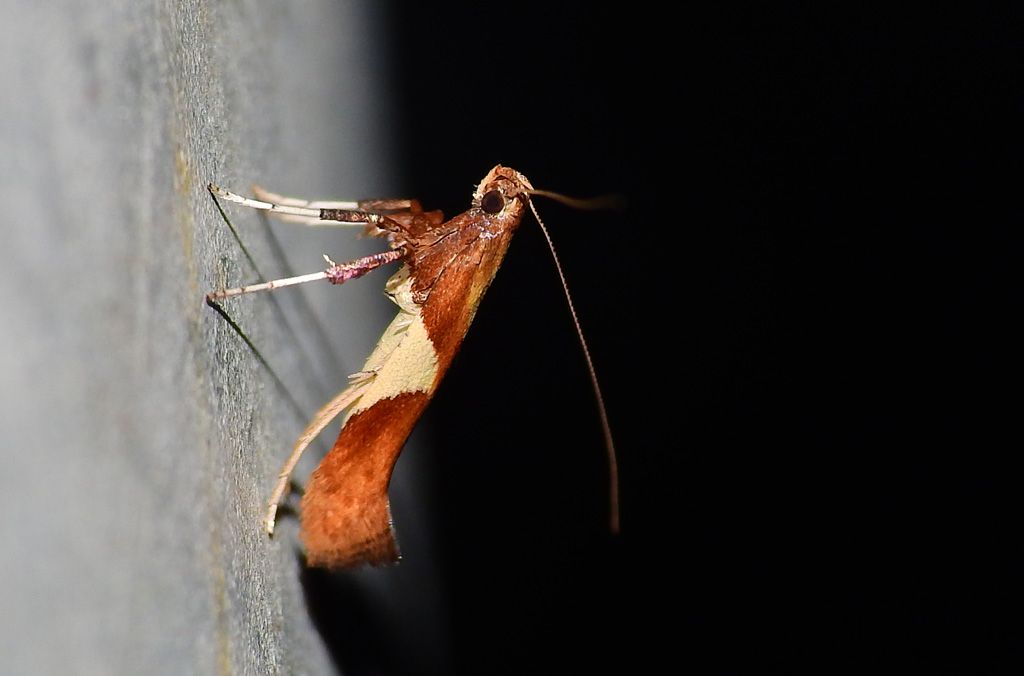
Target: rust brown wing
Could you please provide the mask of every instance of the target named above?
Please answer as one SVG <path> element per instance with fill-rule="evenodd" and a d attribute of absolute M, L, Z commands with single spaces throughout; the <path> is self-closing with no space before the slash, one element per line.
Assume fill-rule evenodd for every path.
<path fill-rule="evenodd" d="M 392 527 L 388 496 L 388 487 L 394 466 L 402 447 L 430 399 L 425 392 L 401 394 L 393 398 L 379 401 L 369 408 L 353 415 L 346 423 L 333 448 L 312 475 L 302 501 L 301 536 L 306 548 L 308 565 L 330 567 L 352 567 L 362 564 L 381 565 L 397 560 L 399 552 Z"/>

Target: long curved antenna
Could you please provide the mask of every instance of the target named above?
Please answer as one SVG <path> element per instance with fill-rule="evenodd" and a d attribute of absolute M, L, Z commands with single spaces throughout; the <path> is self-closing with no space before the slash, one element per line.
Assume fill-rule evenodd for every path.
<path fill-rule="evenodd" d="M 534 216 L 538 223 L 551 251 L 555 266 L 561 281 L 571 316 L 577 332 L 588 369 L 597 402 L 608 456 L 609 472 L 610 528 L 611 532 L 616 534 L 620 531 L 619 516 L 619 496 L 617 459 L 612 435 L 604 401 L 594 365 L 570 294 L 566 278 L 559 260 L 551 237 L 531 199 L 527 201 Z M 530 190 L 532 194 L 551 196 L 551 192 Z"/>

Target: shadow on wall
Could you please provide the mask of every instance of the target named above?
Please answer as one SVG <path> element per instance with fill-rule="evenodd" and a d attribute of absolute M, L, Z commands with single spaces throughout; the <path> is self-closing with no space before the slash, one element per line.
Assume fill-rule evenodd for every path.
<path fill-rule="evenodd" d="M 395 675 L 424 673 L 424 665 L 420 656 L 400 644 L 402 639 L 394 637 L 394 621 L 390 616 L 389 609 L 375 598 L 371 590 L 358 576 L 315 568 L 306 567 L 304 555 L 298 555 L 302 569 L 301 584 L 312 621 L 340 672 L 346 674 L 384 674 Z"/>

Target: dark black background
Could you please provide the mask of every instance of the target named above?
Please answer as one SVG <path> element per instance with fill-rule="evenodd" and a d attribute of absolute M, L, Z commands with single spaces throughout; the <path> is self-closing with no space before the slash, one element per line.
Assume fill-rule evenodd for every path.
<path fill-rule="evenodd" d="M 1010 668 L 1021 657 L 1018 443 L 1003 437 L 1013 426 L 1010 326 L 1020 309 L 1010 236 L 1019 226 L 1019 159 L 1021 60 L 1018 23 L 1003 17 L 842 15 L 770 4 L 757 11 L 666 13 L 627 5 L 603 8 L 584 3 L 498 3 L 470 8 L 410 2 L 393 8 L 382 33 L 391 53 L 396 99 L 404 117 L 400 145 L 408 190 L 451 215 L 464 209 L 472 187 L 494 163 L 516 167 L 540 187 L 580 196 L 617 191 L 629 199 L 625 213 L 577 213 L 554 203 L 538 203 L 559 249 L 603 384 L 622 474 L 622 536 L 607 535 L 606 471 L 600 429 L 583 362 L 549 255 L 533 220 L 525 221 L 456 361 L 429 412 L 442 541 L 440 558 L 451 626 L 450 664 L 460 673 L 528 673 L 612 666 L 633 674 L 665 666 L 694 674 L 750 668 L 824 669 L 892 667 L 975 673 Z M 436 669 L 391 659 L 396 670 Z"/>

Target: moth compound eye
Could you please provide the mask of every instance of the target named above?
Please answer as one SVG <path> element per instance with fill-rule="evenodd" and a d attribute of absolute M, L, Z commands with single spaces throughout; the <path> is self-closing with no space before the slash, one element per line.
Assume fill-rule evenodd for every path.
<path fill-rule="evenodd" d="M 495 214 L 501 211 L 504 206 L 504 198 L 499 190 L 491 190 L 484 195 L 481 200 L 481 207 L 484 212 L 490 214 Z"/>

